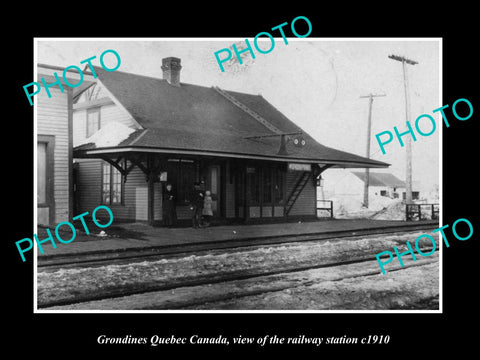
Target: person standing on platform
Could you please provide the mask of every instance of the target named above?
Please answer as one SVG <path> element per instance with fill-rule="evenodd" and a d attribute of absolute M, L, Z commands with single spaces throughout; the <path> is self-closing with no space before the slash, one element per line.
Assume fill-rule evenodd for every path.
<path fill-rule="evenodd" d="M 194 190 L 192 198 L 191 208 L 193 213 L 192 214 L 192 225 L 195 229 L 196 228 L 202 227 L 202 213 L 204 201 L 204 196 L 200 183 L 196 182 L 194 185 Z"/>
<path fill-rule="evenodd" d="M 176 197 L 173 191 L 171 184 L 167 184 L 166 187 L 163 198 L 163 207 L 162 205 L 163 213 L 163 222 L 165 227 L 171 227 L 175 225 L 176 221 Z"/>

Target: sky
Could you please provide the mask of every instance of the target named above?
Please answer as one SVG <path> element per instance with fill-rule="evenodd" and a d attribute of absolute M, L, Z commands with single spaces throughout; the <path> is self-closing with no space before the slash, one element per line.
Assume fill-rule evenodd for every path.
<path fill-rule="evenodd" d="M 388 55 L 395 54 L 417 61 L 417 65 L 407 65 L 410 100 L 410 121 L 413 127 L 417 117 L 422 114 L 429 114 L 436 120 L 437 130 L 427 138 L 416 134 L 418 141 L 412 143 L 412 171 L 414 183 L 427 190 L 439 184 L 439 141 L 442 129 L 440 115 L 431 111 L 444 105 L 441 101 L 441 43 L 439 39 L 431 38 L 394 39 L 378 38 L 327 39 L 323 38 L 288 38 L 288 44 L 281 38 L 275 38 L 275 45 L 270 53 L 262 54 L 254 49 L 255 58 L 244 52 L 244 64 L 231 61 L 225 64 L 225 72 L 221 71 L 214 55 L 216 51 L 231 47 L 235 43 L 239 49 L 245 47 L 245 38 L 196 39 L 166 38 L 160 39 L 91 39 L 62 38 L 58 39 L 36 38 L 36 58 L 38 63 L 60 66 L 76 65 L 82 67 L 80 61 L 97 55 L 92 64 L 100 65 L 98 59 L 105 50 L 113 49 L 120 55 L 121 64 L 118 70 L 138 74 L 162 78 L 161 61 L 163 57 L 174 56 L 182 59 L 181 82 L 207 86 L 218 86 L 224 89 L 262 95 L 265 99 L 319 142 L 324 145 L 363 156 L 366 155 L 368 99 L 359 97 L 372 93 L 387 95 L 374 99 L 372 110 L 372 125 L 370 147 L 370 158 L 391 164 L 390 168 L 377 171 L 390 172 L 401 179 L 405 180 L 406 158 L 405 147 L 401 147 L 397 140 L 385 146 L 386 154 L 382 154 L 374 135 L 387 130 L 392 132 L 395 125 L 401 132 L 406 130 L 406 117 L 403 74 L 401 62 L 389 59 Z M 431 129 L 431 125 L 426 121 L 419 126 L 426 134 Z M 263 50 L 270 48 L 270 39 L 258 43 Z M 107 67 L 109 59 L 105 56 Z"/>

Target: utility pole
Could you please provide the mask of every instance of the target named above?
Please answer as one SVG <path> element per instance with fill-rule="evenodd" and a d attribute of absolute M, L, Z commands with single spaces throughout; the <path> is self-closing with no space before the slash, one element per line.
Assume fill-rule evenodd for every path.
<path fill-rule="evenodd" d="M 412 201 L 412 161 L 411 138 L 407 136 L 406 147 L 406 203 L 411 205 Z M 419 63 L 415 61 L 402 56 L 392 55 L 387 56 L 391 59 L 402 62 L 403 73 L 404 81 L 405 99 L 406 113 L 406 121 L 410 123 L 410 116 L 408 84 L 408 77 L 406 64 L 414 65 Z"/>
<path fill-rule="evenodd" d="M 371 122 L 372 106 L 374 97 L 383 97 L 387 95 L 383 94 L 374 94 L 370 93 L 369 95 L 360 96 L 360 98 L 369 98 L 368 122 L 367 129 L 366 153 L 366 157 L 370 159 L 370 154 Z M 368 166 L 365 170 L 364 194 L 364 199 L 363 204 L 367 209 L 369 205 L 368 201 L 369 195 L 369 170 Z"/>

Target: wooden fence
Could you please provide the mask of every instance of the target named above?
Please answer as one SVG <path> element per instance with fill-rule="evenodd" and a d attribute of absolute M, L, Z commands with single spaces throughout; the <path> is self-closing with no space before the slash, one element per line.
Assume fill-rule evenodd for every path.
<path fill-rule="evenodd" d="M 435 220 L 439 218 L 439 204 L 406 204 L 406 220 L 409 221 L 431 220 Z"/>
<path fill-rule="evenodd" d="M 317 200 L 316 212 L 317 216 L 317 217 L 321 218 L 326 217 L 333 218 L 333 201 L 329 200 Z"/>

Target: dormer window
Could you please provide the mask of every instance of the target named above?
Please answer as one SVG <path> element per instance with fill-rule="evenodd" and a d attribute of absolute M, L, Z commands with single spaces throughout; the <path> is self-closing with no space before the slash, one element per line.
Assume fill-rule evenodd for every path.
<path fill-rule="evenodd" d="M 100 108 L 95 108 L 91 109 L 88 109 L 87 112 L 86 136 L 88 138 L 91 136 L 100 129 L 101 125 L 100 114 Z"/>

